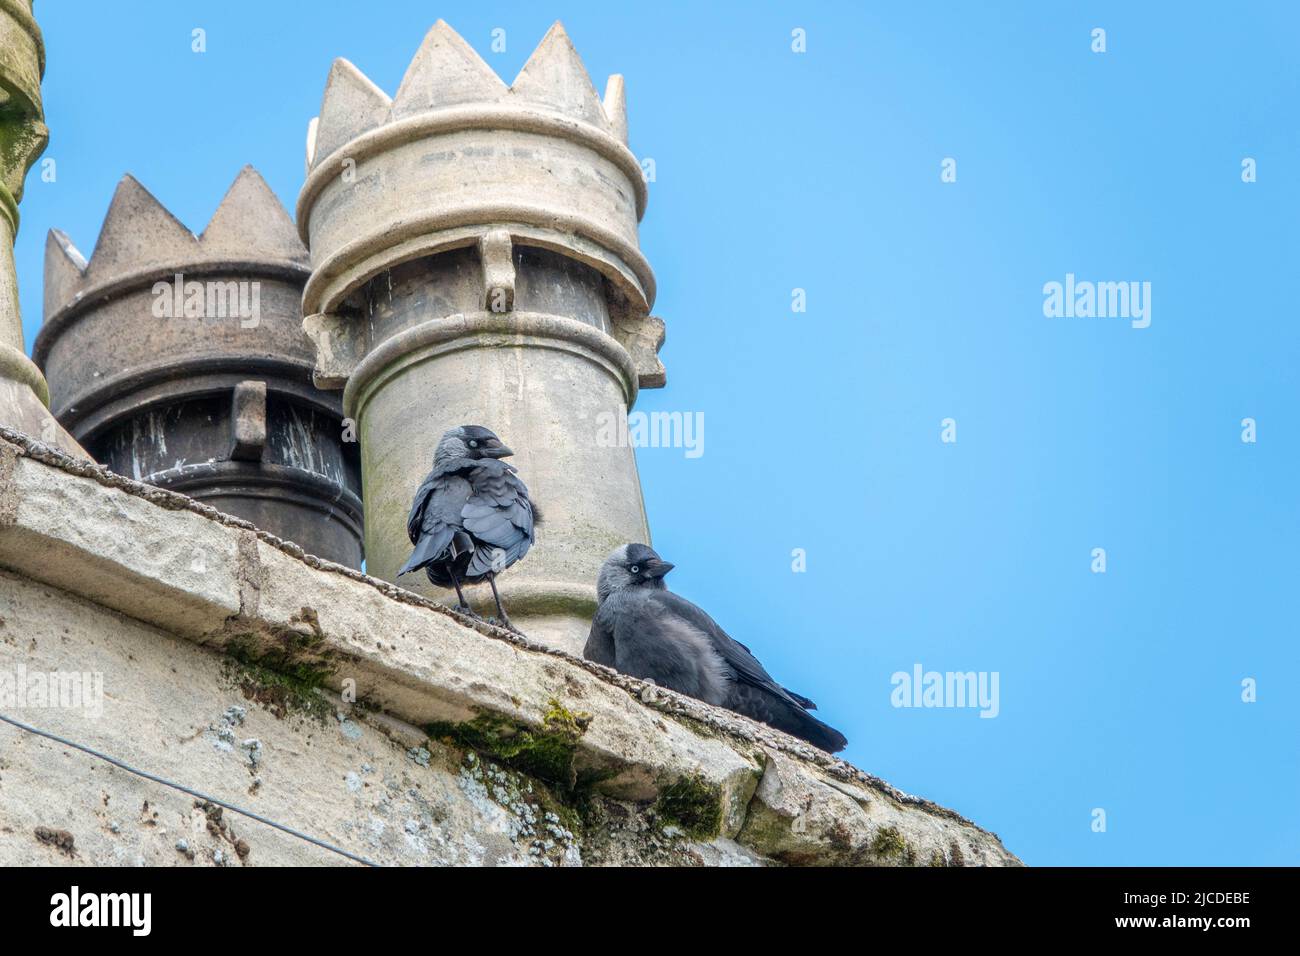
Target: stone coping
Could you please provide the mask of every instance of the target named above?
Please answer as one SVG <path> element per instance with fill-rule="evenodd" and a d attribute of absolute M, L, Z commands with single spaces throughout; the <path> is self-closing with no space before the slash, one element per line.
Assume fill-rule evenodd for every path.
<path fill-rule="evenodd" d="M 317 686 L 337 691 L 352 682 L 360 705 L 385 724 L 405 727 L 412 746 L 426 736 L 447 737 L 497 758 L 524 757 L 526 770 L 572 791 L 587 786 L 616 799 L 651 801 L 701 841 L 725 837 L 777 862 L 822 864 L 1021 865 L 992 834 L 946 808 L 898 790 L 886 782 L 765 725 L 624 675 L 482 622 L 391 584 L 307 554 L 298 547 L 182 495 L 133 481 L 0 426 L 0 565 L 245 661 L 314 679 Z"/>

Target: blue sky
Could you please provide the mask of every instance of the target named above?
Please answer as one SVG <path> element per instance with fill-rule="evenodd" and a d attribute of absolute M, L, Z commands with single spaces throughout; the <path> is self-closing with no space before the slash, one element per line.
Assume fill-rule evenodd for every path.
<path fill-rule="evenodd" d="M 1300 448 L 1295 315 L 1298 84 L 1293 42 L 1300 16 L 1292 4 L 744 4 L 213 2 L 37 2 L 48 49 L 45 101 L 57 181 L 29 175 L 17 251 L 28 345 L 40 324 L 44 233 L 59 226 L 88 254 L 117 180 L 128 170 L 197 232 L 243 164 L 254 163 L 291 210 L 303 176 L 303 138 L 334 56 L 348 57 L 391 94 L 428 26 L 443 16 L 509 81 L 553 20 L 561 17 L 595 80 L 626 74 L 632 150 L 657 166 L 640 240 L 659 280 L 669 387 L 643 393 L 638 409 L 704 413 L 705 455 L 644 448 L 638 457 L 657 550 L 678 565 L 669 583 L 705 608 L 851 739 L 847 758 L 898 786 L 950 806 L 1000 835 L 1029 864 L 1295 864 L 1300 858 L 1300 698 L 1286 682 L 1300 676 L 1295 617 Z M 891 675 L 919 663 L 927 670 L 998 672 L 1001 713 L 891 707 Z M 1070 273 L 1087 280 L 1151 282 L 1151 327 L 1116 318 L 1045 318 L 1042 287 Z M 207 53 L 190 52 L 192 28 L 207 30 Z M 506 29 L 507 51 L 489 52 L 492 28 Z M 1258 442 L 1240 441 L 1244 417 L 1258 421 Z M 807 312 L 791 312 L 791 289 L 806 289 Z M 957 182 L 940 182 L 941 161 L 957 160 Z M 956 419 L 957 442 L 940 441 L 942 419 Z M 806 30 L 807 52 L 791 52 L 791 29 Z M 1107 30 L 1105 54 L 1091 52 L 1093 27 Z M 1258 182 L 1242 183 L 1244 157 L 1256 159 Z M 1258 701 L 1242 702 L 1242 679 L 1257 680 Z M 1107 549 L 1107 573 L 1091 572 L 1096 547 Z M 806 549 L 807 571 L 791 572 L 793 548 Z M 1106 810 L 1106 833 L 1093 832 L 1093 808 Z"/>

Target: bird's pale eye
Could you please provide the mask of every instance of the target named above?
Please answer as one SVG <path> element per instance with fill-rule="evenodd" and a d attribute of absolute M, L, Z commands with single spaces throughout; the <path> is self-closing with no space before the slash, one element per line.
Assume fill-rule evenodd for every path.
<path fill-rule="evenodd" d="M 479 443 L 475 440 L 471 440 L 469 443 L 469 447 L 473 448 L 477 448 Z"/>
<path fill-rule="evenodd" d="M 632 565 L 629 570 L 634 574 L 639 573 L 640 568 L 636 565 Z"/>

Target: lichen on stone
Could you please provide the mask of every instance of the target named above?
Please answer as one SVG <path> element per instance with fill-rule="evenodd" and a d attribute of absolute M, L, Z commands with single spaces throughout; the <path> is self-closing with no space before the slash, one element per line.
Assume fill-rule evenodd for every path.
<path fill-rule="evenodd" d="M 687 835 L 696 840 L 711 840 L 720 834 L 723 816 L 723 800 L 720 788 L 705 781 L 701 775 L 680 778 L 668 784 L 661 789 L 654 808 L 659 817 L 671 824 L 675 824 Z"/>
<path fill-rule="evenodd" d="M 576 815 L 547 788 L 523 775 L 481 758 L 471 751 L 465 754 L 458 780 L 461 790 L 472 804 L 481 807 L 488 801 L 505 812 L 510 840 L 527 854 L 530 860 L 544 866 L 581 865 L 580 827 Z"/>

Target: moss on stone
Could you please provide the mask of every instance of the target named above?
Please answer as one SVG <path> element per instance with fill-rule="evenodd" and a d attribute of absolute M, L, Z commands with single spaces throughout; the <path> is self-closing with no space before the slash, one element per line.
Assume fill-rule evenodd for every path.
<path fill-rule="evenodd" d="M 575 741 L 581 737 L 591 723 L 592 715 L 585 712 L 576 712 L 570 711 L 563 706 L 557 698 L 551 698 L 548 702 L 548 708 L 542 720 L 549 733 L 565 735 Z"/>
<path fill-rule="evenodd" d="M 295 646 L 266 646 L 251 631 L 228 637 L 224 649 L 225 653 L 240 663 L 249 666 L 256 666 L 279 674 L 291 681 L 314 688 L 324 685 L 335 669 L 333 663 L 327 659 L 299 653 Z"/>
<path fill-rule="evenodd" d="M 965 866 L 964 854 L 956 841 L 951 839 L 947 853 L 940 849 L 933 849 L 927 864 L 932 867 L 960 867 Z"/>
<path fill-rule="evenodd" d="M 959 845 L 955 840 L 951 840 L 949 846 L 949 857 L 950 865 L 956 867 L 965 867 L 965 862 L 964 855 Z"/>
<path fill-rule="evenodd" d="M 430 737 L 450 740 L 461 746 L 497 760 L 516 770 L 571 790 L 576 784 L 574 761 L 578 741 L 591 721 L 590 714 L 569 711 L 556 699 L 552 697 L 542 718 L 541 728 L 525 725 L 494 714 L 482 714 L 467 722 L 436 722 L 423 728 Z"/>
<path fill-rule="evenodd" d="M 895 860 L 899 862 L 904 862 L 908 855 L 909 846 L 906 840 L 896 827 L 891 826 L 878 829 L 870 845 L 870 851 L 876 857 L 882 860 Z"/>
<path fill-rule="evenodd" d="M 786 849 L 785 844 L 789 829 L 789 821 L 769 809 L 759 801 L 755 800 L 751 804 L 744 818 L 741 830 L 737 838 L 738 842 L 753 848 L 764 855 L 777 856 Z"/>
<path fill-rule="evenodd" d="M 709 784 L 699 775 L 680 778 L 662 788 L 654 807 L 657 814 L 665 820 L 678 826 L 689 836 L 697 840 L 711 840 L 720 834 L 723 816 L 723 802 L 721 790 L 718 786 Z"/>
<path fill-rule="evenodd" d="M 264 705 L 280 719 L 294 712 L 324 722 L 332 712 L 332 706 L 316 691 L 323 686 L 334 669 L 326 662 L 295 657 L 279 648 L 264 651 L 254 634 L 238 634 L 228 640 L 224 649 L 229 658 L 226 676 L 240 688 L 246 698 Z"/>

